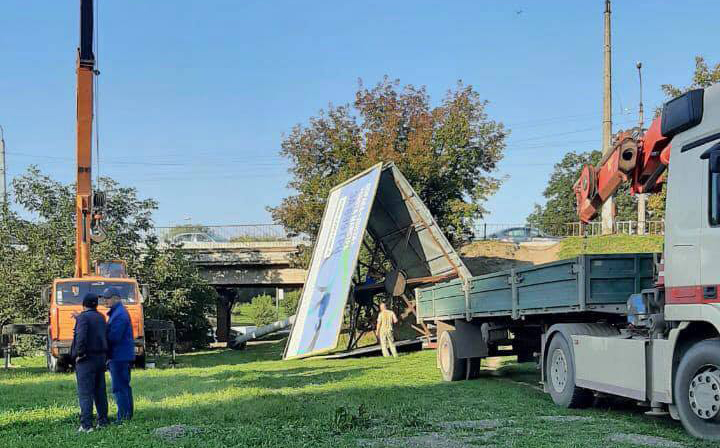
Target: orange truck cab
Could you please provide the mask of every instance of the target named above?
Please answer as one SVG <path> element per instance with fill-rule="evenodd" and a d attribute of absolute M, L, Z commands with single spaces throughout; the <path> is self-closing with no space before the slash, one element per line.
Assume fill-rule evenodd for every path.
<path fill-rule="evenodd" d="M 136 280 L 126 277 L 124 263 L 119 261 L 97 263 L 95 275 L 81 278 L 55 279 L 51 288 L 47 288 L 44 294 L 49 302 L 49 316 L 47 362 L 49 371 L 62 373 L 75 363 L 71 358 L 70 353 L 75 323 L 74 315 L 83 311 L 82 301 L 86 294 L 90 293 L 98 295 L 99 299 L 98 311 L 106 317 L 109 310 L 107 300 L 102 297 L 104 291 L 109 288 L 114 288 L 122 293 L 122 301 L 130 316 L 135 342 L 136 361 L 135 366 L 144 367 L 145 359 L 145 346 L 143 312 L 142 304 L 144 300 L 143 294 Z"/>

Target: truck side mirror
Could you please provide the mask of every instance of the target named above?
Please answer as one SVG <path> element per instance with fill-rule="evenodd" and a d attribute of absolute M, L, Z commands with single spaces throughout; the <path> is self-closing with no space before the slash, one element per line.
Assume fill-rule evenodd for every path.
<path fill-rule="evenodd" d="M 142 284 L 141 287 L 142 302 L 147 299 L 149 298 L 150 291 L 149 289 L 149 285 L 147 284 Z"/>
<path fill-rule="evenodd" d="M 41 297 L 44 303 L 50 303 L 50 295 L 52 288 L 51 286 L 47 286 L 42 289 L 41 293 Z"/>

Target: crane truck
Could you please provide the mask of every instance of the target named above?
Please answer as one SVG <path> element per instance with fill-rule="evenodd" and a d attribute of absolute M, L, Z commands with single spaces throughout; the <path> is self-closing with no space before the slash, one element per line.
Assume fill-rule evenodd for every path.
<path fill-rule="evenodd" d="M 77 59 L 77 133 L 76 150 L 77 164 L 75 228 L 75 270 L 73 278 L 55 279 L 52 285 L 44 294 L 49 304 L 48 347 L 47 353 L 48 369 L 54 372 L 63 371 L 73 363 L 69 356 L 74 326 L 73 314 L 82 310 L 82 298 L 90 292 L 100 296 L 108 288 L 121 292 L 123 303 L 131 318 L 136 350 L 135 366 L 144 364 L 145 347 L 143 322 L 143 294 L 136 280 L 127 275 L 125 262 L 119 261 L 96 262 L 91 270 L 90 250 L 92 241 L 100 242 L 105 238 L 101 222 L 105 198 L 102 191 L 93 192 L 91 171 L 92 157 L 94 78 L 97 74 L 93 45 L 94 35 L 94 9 L 93 0 L 80 0 L 80 43 Z M 98 310 L 106 316 L 108 309 L 101 298 Z"/>
<path fill-rule="evenodd" d="M 142 304 L 147 293 L 146 288 L 140 288 L 137 281 L 127 275 L 125 262 L 121 261 L 95 262 L 91 271 L 91 242 L 102 242 L 106 236 L 101 223 L 106 196 L 100 191 L 93 191 L 91 170 L 92 158 L 94 78 L 97 74 L 93 42 L 94 33 L 93 0 L 80 0 L 80 44 L 76 60 L 77 80 L 76 166 L 75 255 L 74 277 L 54 279 L 52 285 L 43 289 L 42 298 L 49 306 L 48 324 L 16 324 L 3 327 L 3 336 L 7 338 L 14 334 L 32 334 L 47 333 L 47 367 L 52 372 L 63 372 L 71 368 L 75 362 L 69 357 L 74 329 L 74 315 L 83 311 L 82 300 L 86 294 L 93 293 L 100 296 L 109 288 L 121 293 L 123 302 L 131 318 L 136 355 L 135 366 L 143 367 L 145 363 L 145 346 L 143 308 Z M 101 296 L 98 309 L 105 316 L 109 309 Z M 6 348 L 6 366 L 8 366 L 10 349 Z"/>
<path fill-rule="evenodd" d="M 647 131 L 619 132 L 610 152 L 595 166 L 586 165 L 574 187 L 580 220 L 587 222 L 595 218 L 603 204 L 627 181 L 634 193 L 657 193 L 667 184 L 664 254 L 624 254 L 590 255 L 539 265 L 512 269 L 477 277 L 463 278 L 416 290 L 418 321 L 436 324 L 438 337 L 437 364 L 447 382 L 476 377 L 482 357 L 515 354 L 520 362 L 538 360 L 544 389 L 557 405 L 569 408 L 589 406 L 595 396 L 608 395 L 629 398 L 648 408 L 648 415 L 668 415 L 681 422 L 689 433 L 701 439 L 720 440 L 720 211 L 720 84 L 703 89 L 692 90 L 666 103 Z"/>

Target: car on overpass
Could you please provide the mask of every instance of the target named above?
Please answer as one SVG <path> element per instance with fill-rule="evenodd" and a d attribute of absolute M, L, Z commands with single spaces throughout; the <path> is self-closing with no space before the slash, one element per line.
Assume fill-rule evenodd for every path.
<path fill-rule="evenodd" d="M 555 242 L 560 240 L 559 238 L 546 235 L 537 228 L 529 227 L 513 227 L 501 230 L 492 234 L 488 235 L 487 239 L 492 240 L 515 243 L 534 242 Z"/>
<path fill-rule="evenodd" d="M 190 232 L 186 233 L 183 233 L 176 235 L 171 238 L 171 242 L 174 244 L 193 243 L 216 243 L 225 242 L 227 241 L 223 238 L 215 235 L 211 235 L 207 233 L 203 232 Z"/>

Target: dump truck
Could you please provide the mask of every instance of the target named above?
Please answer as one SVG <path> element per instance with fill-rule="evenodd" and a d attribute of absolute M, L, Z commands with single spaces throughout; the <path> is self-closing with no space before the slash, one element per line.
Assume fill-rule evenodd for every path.
<path fill-rule="evenodd" d="M 595 166 L 585 166 L 575 188 L 579 218 L 588 223 L 622 184 L 629 183 L 633 193 L 656 193 L 667 183 L 664 254 L 585 255 L 572 259 L 455 280 L 415 290 L 419 323 L 437 325 L 437 364 L 445 380 L 454 381 L 476 377 L 482 357 L 514 354 L 521 361 L 538 361 L 543 387 L 557 405 L 569 408 L 589 406 L 594 396 L 602 394 L 625 397 L 646 406 L 650 415 L 666 415 L 681 421 L 690 435 L 709 440 L 720 440 L 720 222 L 720 84 L 708 88 L 692 90 L 664 104 L 663 109 L 647 131 L 637 130 L 619 133 L 610 152 Z"/>

